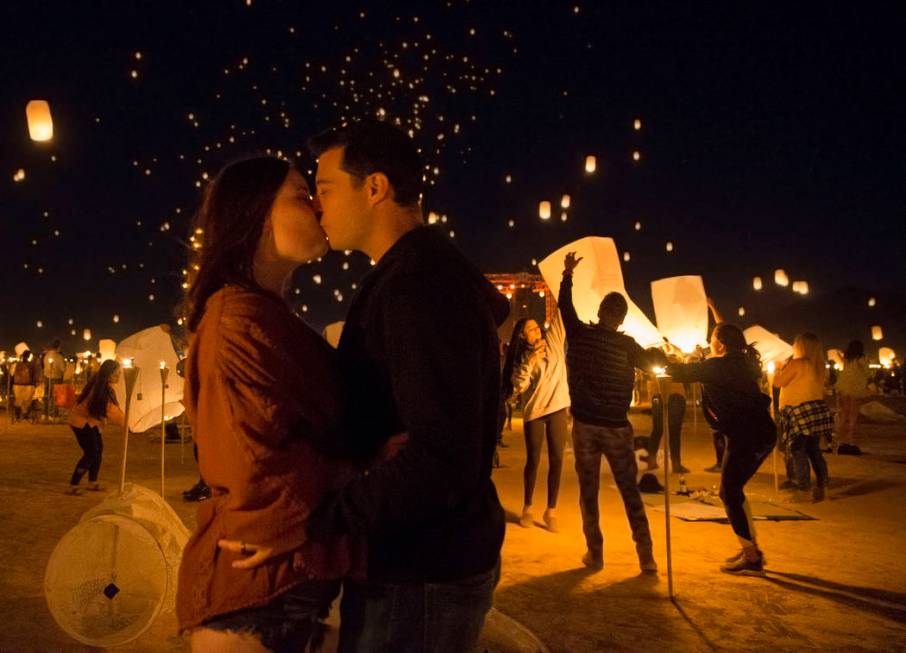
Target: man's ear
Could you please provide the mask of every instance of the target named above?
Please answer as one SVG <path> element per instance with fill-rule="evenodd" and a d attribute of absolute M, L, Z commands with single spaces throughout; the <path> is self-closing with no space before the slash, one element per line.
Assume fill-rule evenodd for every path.
<path fill-rule="evenodd" d="M 367 176 L 366 181 L 369 201 L 372 206 L 376 205 L 388 199 L 393 199 L 393 190 L 388 178 L 384 173 L 377 172 Z"/>

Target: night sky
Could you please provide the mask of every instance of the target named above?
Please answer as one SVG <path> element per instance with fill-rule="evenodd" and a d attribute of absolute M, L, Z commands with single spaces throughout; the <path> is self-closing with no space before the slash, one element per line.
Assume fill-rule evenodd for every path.
<path fill-rule="evenodd" d="M 0 11 L 3 51 L 0 61 L 0 220 L 4 255 L 0 259 L 0 350 L 24 339 L 36 350 L 58 335 L 68 352 L 96 347 L 97 338 L 119 338 L 162 321 L 176 322 L 190 218 L 207 178 L 233 158 L 268 151 L 295 159 L 303 171 L 315 166 L 303 147 L 307 136 L 346 120 L 379 115 L 411 131 L 427 163 L 424 209 L 440 217 L 436 225 L 486 272 L 532 271 L 532 261 L 585 234 L 611 236 L 632 259 L 623 266 L 629 290 L 642 308 L 650 309 L 649 281 L 678 274 L 699 274 L 728 317 L 745 305 L 748 318 L 791 337 L 783 316 L 795 314 L 815 330 L 869 339 L 869 326 L 884 319 L 889 344 L 901 343 L 906 272 L 903 249 L 906 63 L 902 15 L 861 3 L 756 3 L 644 3 L 644 7 L 616 8 L 597 2 L 500 2 L 328 3 L 226 0 L 219 2 L 5 3 Z M 290 300 L 316 329 L 343 317 L 368 262 L 363 255 L 331 253 L 322 262 L 299 269 Z M 24 107 L 31 98 L 50 101 L 56 137 L 48 144 L 29 140 Z M 840 296 L 862 307 L 870 295 L 878 297 L 877 315 L 828 312 Z M 775 266 L 810 285 L 806 298 L 773 286 Z M 541 199 L 554 205 L 552 220 L 537 217 Z M 583 164 L 588 154 L 597 156 L 597 173 L 587 176 Z M 564 192 L 572 197 L 565 223 L 558 207 Z M 763 276 L 767 290 L 754 292 L 752 276 Z"/>

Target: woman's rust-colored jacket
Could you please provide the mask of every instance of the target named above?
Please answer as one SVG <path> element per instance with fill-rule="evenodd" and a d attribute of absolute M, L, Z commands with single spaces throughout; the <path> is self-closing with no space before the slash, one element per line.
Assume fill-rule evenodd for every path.
<path fill-rule="evenodd" d="M 202 319 L 190 343 L 185 394 L 187 413 L 198 448 L 200 475 L 212 489 L 213 497 L 199 505 L 196 529 L 185 548 L 179 574 L 177 613 L 181 629 L 191 629 L 218 615 L 265 604 L 286 590 L 310 579 L 328 579 L 364 575 L 365 545 L 344 537 L 322 544 L 306 541 L 303 523 L 325 493 L 339 486 L 357 472 L 352 465 L 321 453 L 338 445 L 341 419 L 340 380 L 333 349 L 290 311 L 276 296 L 228 285 L 210 297 Z M 265 545 L 281 553 L 254 570 L 233 569 L 230 564 L 240 556 L 216 547 L 220 538 Z"/>

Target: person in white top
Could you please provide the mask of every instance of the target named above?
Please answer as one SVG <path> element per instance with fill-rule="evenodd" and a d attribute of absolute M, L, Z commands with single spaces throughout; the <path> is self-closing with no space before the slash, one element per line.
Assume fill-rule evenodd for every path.
<path fill-rule="evenodd" d="M 563 322 L 557 309 L 547 331 L 543 333 L 535 319 L 522 318 L 514 325 L 503 373 L 504 393 L 507 399 L 512 395 L 520 396 L 522 406 L 526 447 L 526 461 L 524 469 L 524 504 L 519 524 L 527 529 L 534 524 L 532 508 L 535 483 L 541 456 L 542 443 L 546 438 L 548 454 L 547 506 L 542 519 L 552 533 L 558 530 L 556 514 L 564 451 L 569 432 L 567 411 L 570 405 L 564 345 L 565 340 Z"/>
<path fill-rule="evenodd" d="M 858 418 L 860 408 L 871 394 L 868 385 L 871 375 L 867 360 L 864 355 L 864 347 L 861 341 L 855 340 L 850 342 L 844 354 L 844 368 L 838 373 L 835 387 L 838 393 L 840 409 L 838 419 L 838 428 L 840 443 L 836 453 L 843 455 L 858 455 L 862 453 L 856 442 L 855 425 Z"/>

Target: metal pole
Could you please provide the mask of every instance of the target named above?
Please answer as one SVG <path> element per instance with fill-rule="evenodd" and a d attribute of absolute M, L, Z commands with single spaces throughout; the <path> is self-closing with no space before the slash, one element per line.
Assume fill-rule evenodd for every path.
<path fill-rule="evenodd" d="M 166 418 L 165 414 L 167 379 L 169 371 L 166 366 L 165 362 L 161 360 L 160 367 L 161 389 L 161 461 L 161 497 L 164 498 L 165 476 L 165 462 Z"/>
<path fill-rule="evenodd" d="M 119 489 L 121 495 L 124 491 L 126 466 L 128 450 L 130 408 L 132 395 L 139 373 L 139 369 L 132 364 L 132 359 L 126 359 L 123 364 L 122 371 L 124 376 L 126 396 L 125 400 L 124 421 L 124 433 L 123 456 L 121 470 L 120 488 Z"/>
<path fill-rule="evenodd" d="M 769 363 L 767 375 L 769 395 L 771 400 L 770 405 L 770 411 L 772 419 L 775 424 L 775 445 L 772 450 L 772 458 L 774 485 L 774 493 L 775 501 L 779 494 L 779 481 L 777 463 L 777 455 L 778 443 L 776 435 L 776 418 L 773 383 L 774 378 L 773 363 Z"/>
<path fill-rule="evenodd" d="M 661 406 L 663 422 L 664 474 L 665 531 L 666 541 L 668 588 L 668 595 L 671 601 L 674 599 L 673 582 L 670 511 L 670 484 L 669 480 L 670 460 L 670 437 L 667 407 L 668 402 L 663 399 L 668 396 L 671 383 L 671 377 L 658 374 L 657 379 L 658 390 L 661 396 Z"/>

